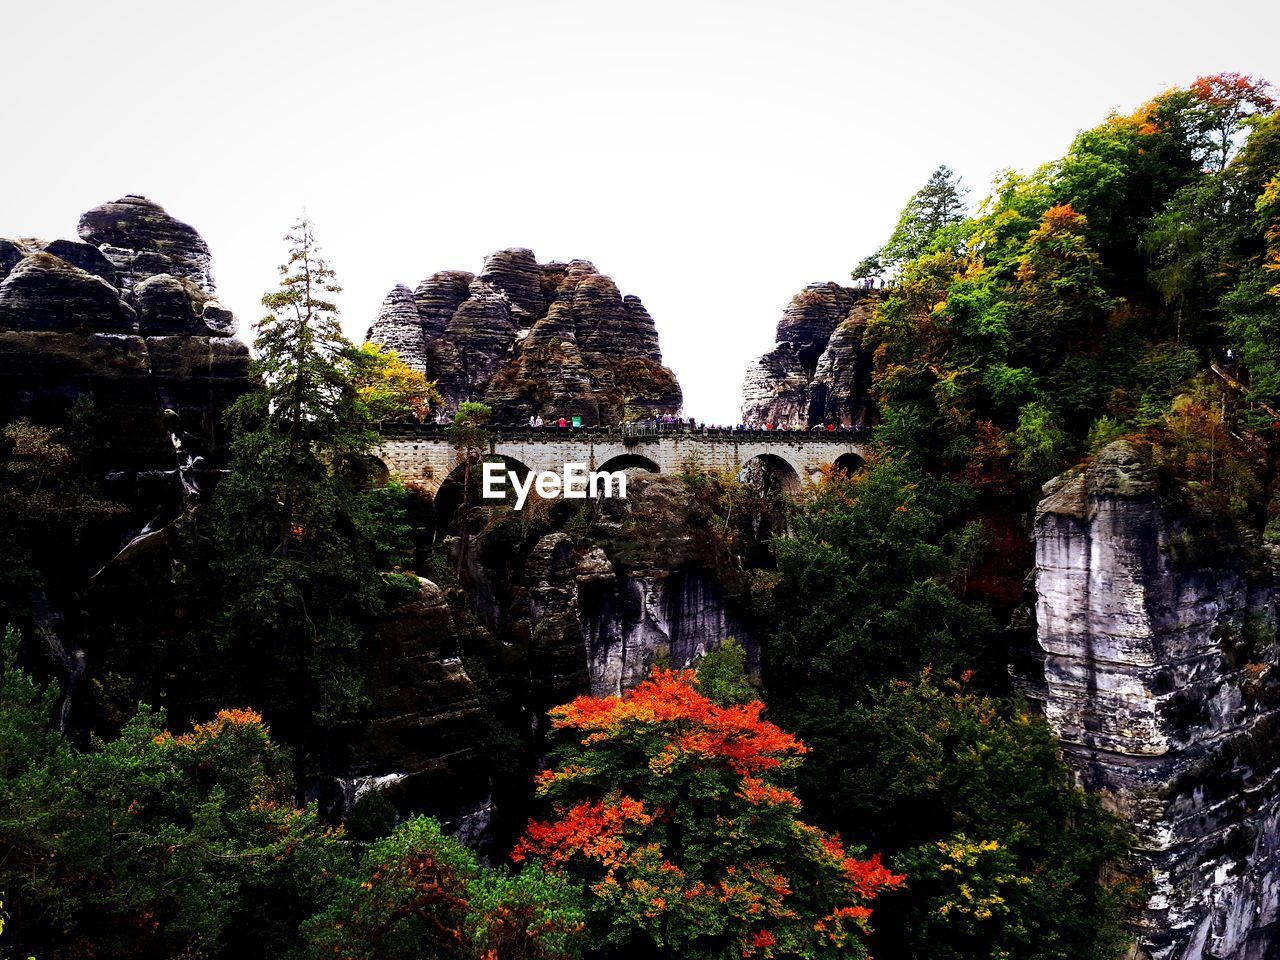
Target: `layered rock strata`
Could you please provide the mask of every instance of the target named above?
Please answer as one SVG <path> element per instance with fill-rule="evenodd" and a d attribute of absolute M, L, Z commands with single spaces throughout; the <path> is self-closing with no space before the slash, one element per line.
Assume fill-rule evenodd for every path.
<path fill-rule="evenodd" d="M 501 545 L 502 527 L 494 528 L 477 542 L 472 557 L 473 598 L 487 627 L 527 651 L 541 709 L 582 694 L 615 695 L 641 681 L 659 661 L 678 668 L 688 666 L 732 636 L 745 646 L 752 669 L 758 664 L 758 647 L 747 630 L 733 561 L 727 557 L 703 506 L 691 501 L 686 484 L 680 478 L 631 471 L 627 498 L 597 500 L 588 528 L 574 531 L 574 522 L 539 536 L 522 560 Z"/>
<path fill-rule="evenodd" d="M 461 658 L 464 647 L 476 647 L 475 627 L 467 625 L 451 608 L 442 589 L 422 578 L 417 596 L 384 616 L 370 643 L 368 681 L 371 705 L 345 735 L 354 760 L 328 800 L 329 812 L 336 817 L 349 815 L 363 798 L 375 794 L 387 801 L 400 813 L 428 813 L 441 819 L 453 832 L 474 845 L 486 846 L 495 790 L 482 750 L 487 734 L 480 695 Z"/>
<path fill-rule="evenodd" d="M 1260 547 L 1236 536 L 1222 519 L 1202 521 L 1160 482 L 1137 448 L 1119 441 L 1102 450 L 1090 465 L 1049 483 L 1035 518 L 1037 633 L 1043 659 L 1043 682 L 1032 685 L 1080 783 L 1133 824 L 1137 839 L 1137 874 L 1150 880 L 1134 955 L 1157 960 L 1198 960 L 1203 957 L 1261 960 L 1280 950 L 1280 682 L 1277 678 L 1274 581 L 1268 562 Z"/>
<path fill-rule="evenodd" d="M 396 350 L 405 361 L 435 381 L 447 403 L 441 416 L 450 417 L 461 401 L 476 400 L 491 405 L 499 422 L 524 422 L 535 413 L 547 419 L 580 416 L 585 424 L 615 423 L 636 417 L 679 413 L 682 401 L 679 383 L 662 361 L 655 323 L 637 297 L 621 295 L 613 281 L 586 261 L 539 264 L 531 251 L 517 247 L 490 255 L 478 275 L 457 271 L 437 272 L 421 282 L 414 291 L 399 285 L 387 295 L 367 338 Z"/>
<path fill-rule="evenodd" d="M 73 407 L 92 417 L 101 455 L 94 467 L 107 481 L 112 496 L 131 507 L 135 523 L 151 523 L 173 516 L 221 464 L 223 411 L 248 384 L 248 350 L 235 336 L 235 318 L 215 299 L 208 247 L 198 233 L 146 198 L 131 196 L 90 210 L 80 218 L 79 240 L 0 239 L 0 422 L 24 418 L 54 427 L 68 423 Z"/>
<path fill-rule="evenodd" d="M 862 346 L 864 328 L 880 295 L 878 291 L 848 288 L 832 283 L 814 283 L 792 298 L 778 323 L 774 348 L 751 363 L 744 377 L 742 419 L 748 423 L 798 423 L 809 426 L 825 422 L 858 427 L 869 423 L 874 411 L 870 400 L 871 356 Z"/>

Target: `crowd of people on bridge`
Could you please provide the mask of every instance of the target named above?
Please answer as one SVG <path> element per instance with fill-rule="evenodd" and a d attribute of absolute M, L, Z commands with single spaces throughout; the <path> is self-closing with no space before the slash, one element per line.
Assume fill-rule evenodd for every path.
<path fill-rule="evenodd" d="M 736 424 L 711 424 L 691 418 L 684 418 L 671 415 L 662 415 L 654 417 L 637 419 L 624 424 L 624 429 L 645 432 L 661 433 L 666 432 L 754 432 L 765 431 L 829 433 L 863 433 L 867 429 L 862 426 L 851 426 L 828 421 L 810 424 L 797 419 L 787 419 L 760 421 L 741 421 Z M 571 427 L 581 426 L 581 422 L 574 423 L 573 419 L 563 416 L 547 422 L 539 413 L 529 416 L 528 427 L 535 428 L 567 429 Z"/>

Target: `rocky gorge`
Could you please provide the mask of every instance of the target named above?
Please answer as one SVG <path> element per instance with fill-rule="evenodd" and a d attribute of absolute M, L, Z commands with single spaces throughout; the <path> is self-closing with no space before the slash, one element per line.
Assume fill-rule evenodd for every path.
<path fill-rule="evenodd" d="M 1267 960 L 1280 950 L 1280 650 L 1276 644 L 1276 542 L 1199 513 L 1132 442 L 1117 440 L 1047 485 L 1029 531 L 1035 549 L 1033 647 L 1019 680 L 1049 723 L 1077 781 L 1135 828 L 1132 877 L 1146 887 L 1132 955 L 1147 960 Z M 689 665 L 734 636 L 757 677 L 764 659 L 753 615 L 748 569 L 772 526 L 724 510 L 730 479 L 634 473 L 626 501 L 539 503 L 522 512 L 465 506 L 444 522 L 429 494 L 409 488 L 417 546 L 414 592 L 382 617 L 364 652 L 369 701 L 360 719 L 339 729 L 324 773 L 303 786 L 337 820 L 384 805 L 396 813 L 430 812 L 474 846 L 491 851 L 508 843 L 528 802 L 528 774 L 544 761 L 546 709 L 580 695 L 611 696 L 631 688 L 657 664 Z M 187 605 L 181 574 L 191 549 L 192 519 L 226 468 L 226 409 L 250 384 L 247 350 L 215 292 L 210 250 L 197 232 L 145 198 L 130 196 L 86 212 L 75 240 L 0 239 L 0 418 L 92 433 L 89 470 L 115 506 L 86 542 L 77 577 L 35 597 L 39 635 L 69 695 L 89 691 L 95 720 L 111 723 L 142 697 L 179 697 L 174 676 L 154 669 L 149 653 L 160 639 L 180 636 Z M 480 273 L 443 272 L 389 293 L 368 334 L 439 384 L 447 416 L 466 400 L 483 400 L 504 421 L 578 414 L 588 426 L 681 411 L 681 386 L 662 360 L 655 323 L 643 306 L 585 261 L 539 264 L 530 251 L 511 248 L 488 257 Z M 823 282 L 806 288 L 784 309 L 773 348 L 749 367 L 743 388 L 743 421 L 871 426 L 877 416 L 865 327 L 882 294 Z M 197 678 L 180 709 L 197 716 L 228 695 L 213 678 Z"/>

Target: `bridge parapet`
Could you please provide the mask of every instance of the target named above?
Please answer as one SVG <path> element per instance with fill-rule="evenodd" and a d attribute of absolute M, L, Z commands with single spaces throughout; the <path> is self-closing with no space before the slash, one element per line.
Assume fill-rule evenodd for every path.
<path fill-rule="evenodd" d="M 805 442 L 824 442 L 836 444 L 868 443 L 872 429 L 865 427 L 842 427 L 831 430 L 815 428 L 808 430 L 691 426 L 661 424 L 641 426 L 630 424 L 620 426 L 560 427 L 553 425 L 538 427 L 514 424 L 506 425 L 498 424 L 486 428 L 497 442 L 512 440 L 556 443 L 571 440 L 590 442 L 597 439 L 638 440 L 703 437 L 785 443 Z M 378 431 L 390 441 L 417 438 L 447 440 L 448 424 L 397 422 L 382 425 Z"/>

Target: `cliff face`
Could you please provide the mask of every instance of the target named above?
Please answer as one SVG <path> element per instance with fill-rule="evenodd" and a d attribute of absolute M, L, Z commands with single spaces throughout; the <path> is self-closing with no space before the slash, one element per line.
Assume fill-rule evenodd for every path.
<path fill-rule="evenodd" d="M 843 287 L 833 283 L 814 283 L 792 298 L 778 323 L 775 347 L 748 366 L 743 388 L 742 420 L 749 423 L 798 422 L 804 424 L 833 423 L 847 425 L 866 425 L 873 413 L 869 397 L 872 357 L 862 348 L 862 334 L 880 293 L 876 291 Z"/>
<path fill-rule="evenodd" d="M 495 785 L 482 748 L 487 734 L 480 693 L 461 660 L 464 647 L 474 650 L 488 645 L 483 630 L 467 624 L 451 607 L 443 590 L 422 578 L 418 595 L 385 616 L 369 646 L 368 685 L 370 704 L 362 719 L 346 731 L 344 746 L 351 760 L 343 773 L 322 796 L 329 815 L 349 817 L 363 799 L 376 795 L 402 812 L 428 812 L 442 820 L 452 832 L 474 845 L 485 847 L 494 806 Z"/>
<path fill-rule="evenodd" d="M 247 386 L 248 350 L 235 336 L 235 318 L 215 299 L 208 247 L 193 228 L 169 216 L 159 205 L 140 197 L 127 197 L 84 213 L 79 224 L 80 241 L 0 240 L 0 422 L 26 417 L 40 424 L 64 426 L 77 402 L 90 405 L 103 455 L 93 468 L 108 481 L 109 492 L 143 522 L 172 518 L 196 494 L 209 472 L 218 469 L 223 443 L 222 412 Z"/>
<path fill-rule="evenodd" d="M 490 255 L 478 275 L 452 270 L 431 275 L 412 291 L 399 285 L 387 295 L 367 338 L 396 350 L 406 362 L 435 380 L 446 401 L 445 415 L 451 415 L 461 401 L 480 400 L 492 405 L 498 422 L 523 422 L 536 413 L 546 418 L 579 415 L 587 425 L 620 422 L 623 418 L 679 412 L 682 401 L 679 383 L 663 364 L 655 324 L 637 297 L 621 295 L 613 281 L 587 261 L 539 264 L 530 250 L 516 248 Z"/>
<path fill-rule="evenodd" d="M 1174 960 L 1214 957 L 1253 960 L 1273 956 L 1280 943 L 1280 711 L 1273 580 L 1259 548 L 1224 533 L 1225 524 L 1201 524 L 1171 496 L 1162 496 L 1155 477 L 1133 446 L 1120 441 L 1104 449 L 1090 466 L 1048 484 L 1036 518 L 1037 629 L 1045 674 L 1039 690 L 1047 717 L 1060 738 L 1067 761 L 1084 785 L 1135 826 L 1139 874 L 1150 871 L 1150 896 L 1141 920 L 1138 956 Z"/>
<path fill-rule="evenodd" d="M 183 607 L 174 588 L 185 534 L 179 521 L 225 466 L 224 411 L 248 386 L 248 349 L 235 336 L 235 318 L 215 299 L 208 247 L 198 233 L 151 201 L 130 196 L 87 212 L 80 220 L 78 240 L 0 239 L 0 424 L 23 420 L 88 438 L 77 455 L 100 497 L 114 505 L 105 515 L 86 519 L 86 531 L 56 576 L 38 577 L 20 603 L 31 610 L 33 628 L 63 674 L 65 722 L 78 727 L 79 689 L 88 680 L 100 689 L 102 672 L 145 658 L 146 644 L 177 629 Z M 100 696 L 94 710 L 111 714 L 113 708 Z M 113 648 L 125 650 L 108 668 Z"/>
<path fill-rule="evenodd" d="M 729 546 L 715 531 L 708 508 L 693 497 L 681 477 L 631 473 L 627 499 L 601 499 L 575 516 L 558 504 L 548 522 L 533 521 L 526 532 L 518 515 L 488 527 L 475 543 L 469 559 L 472 602 L 487 628 L 515 648 L 526 650 L 539 710 L 581 694 L 614 695 L 642 680 L 657 661 L 683 668 L 732 636 L 743 644 L 753 664 L 759 654 L 744 622 L 738 565 Z"/>

